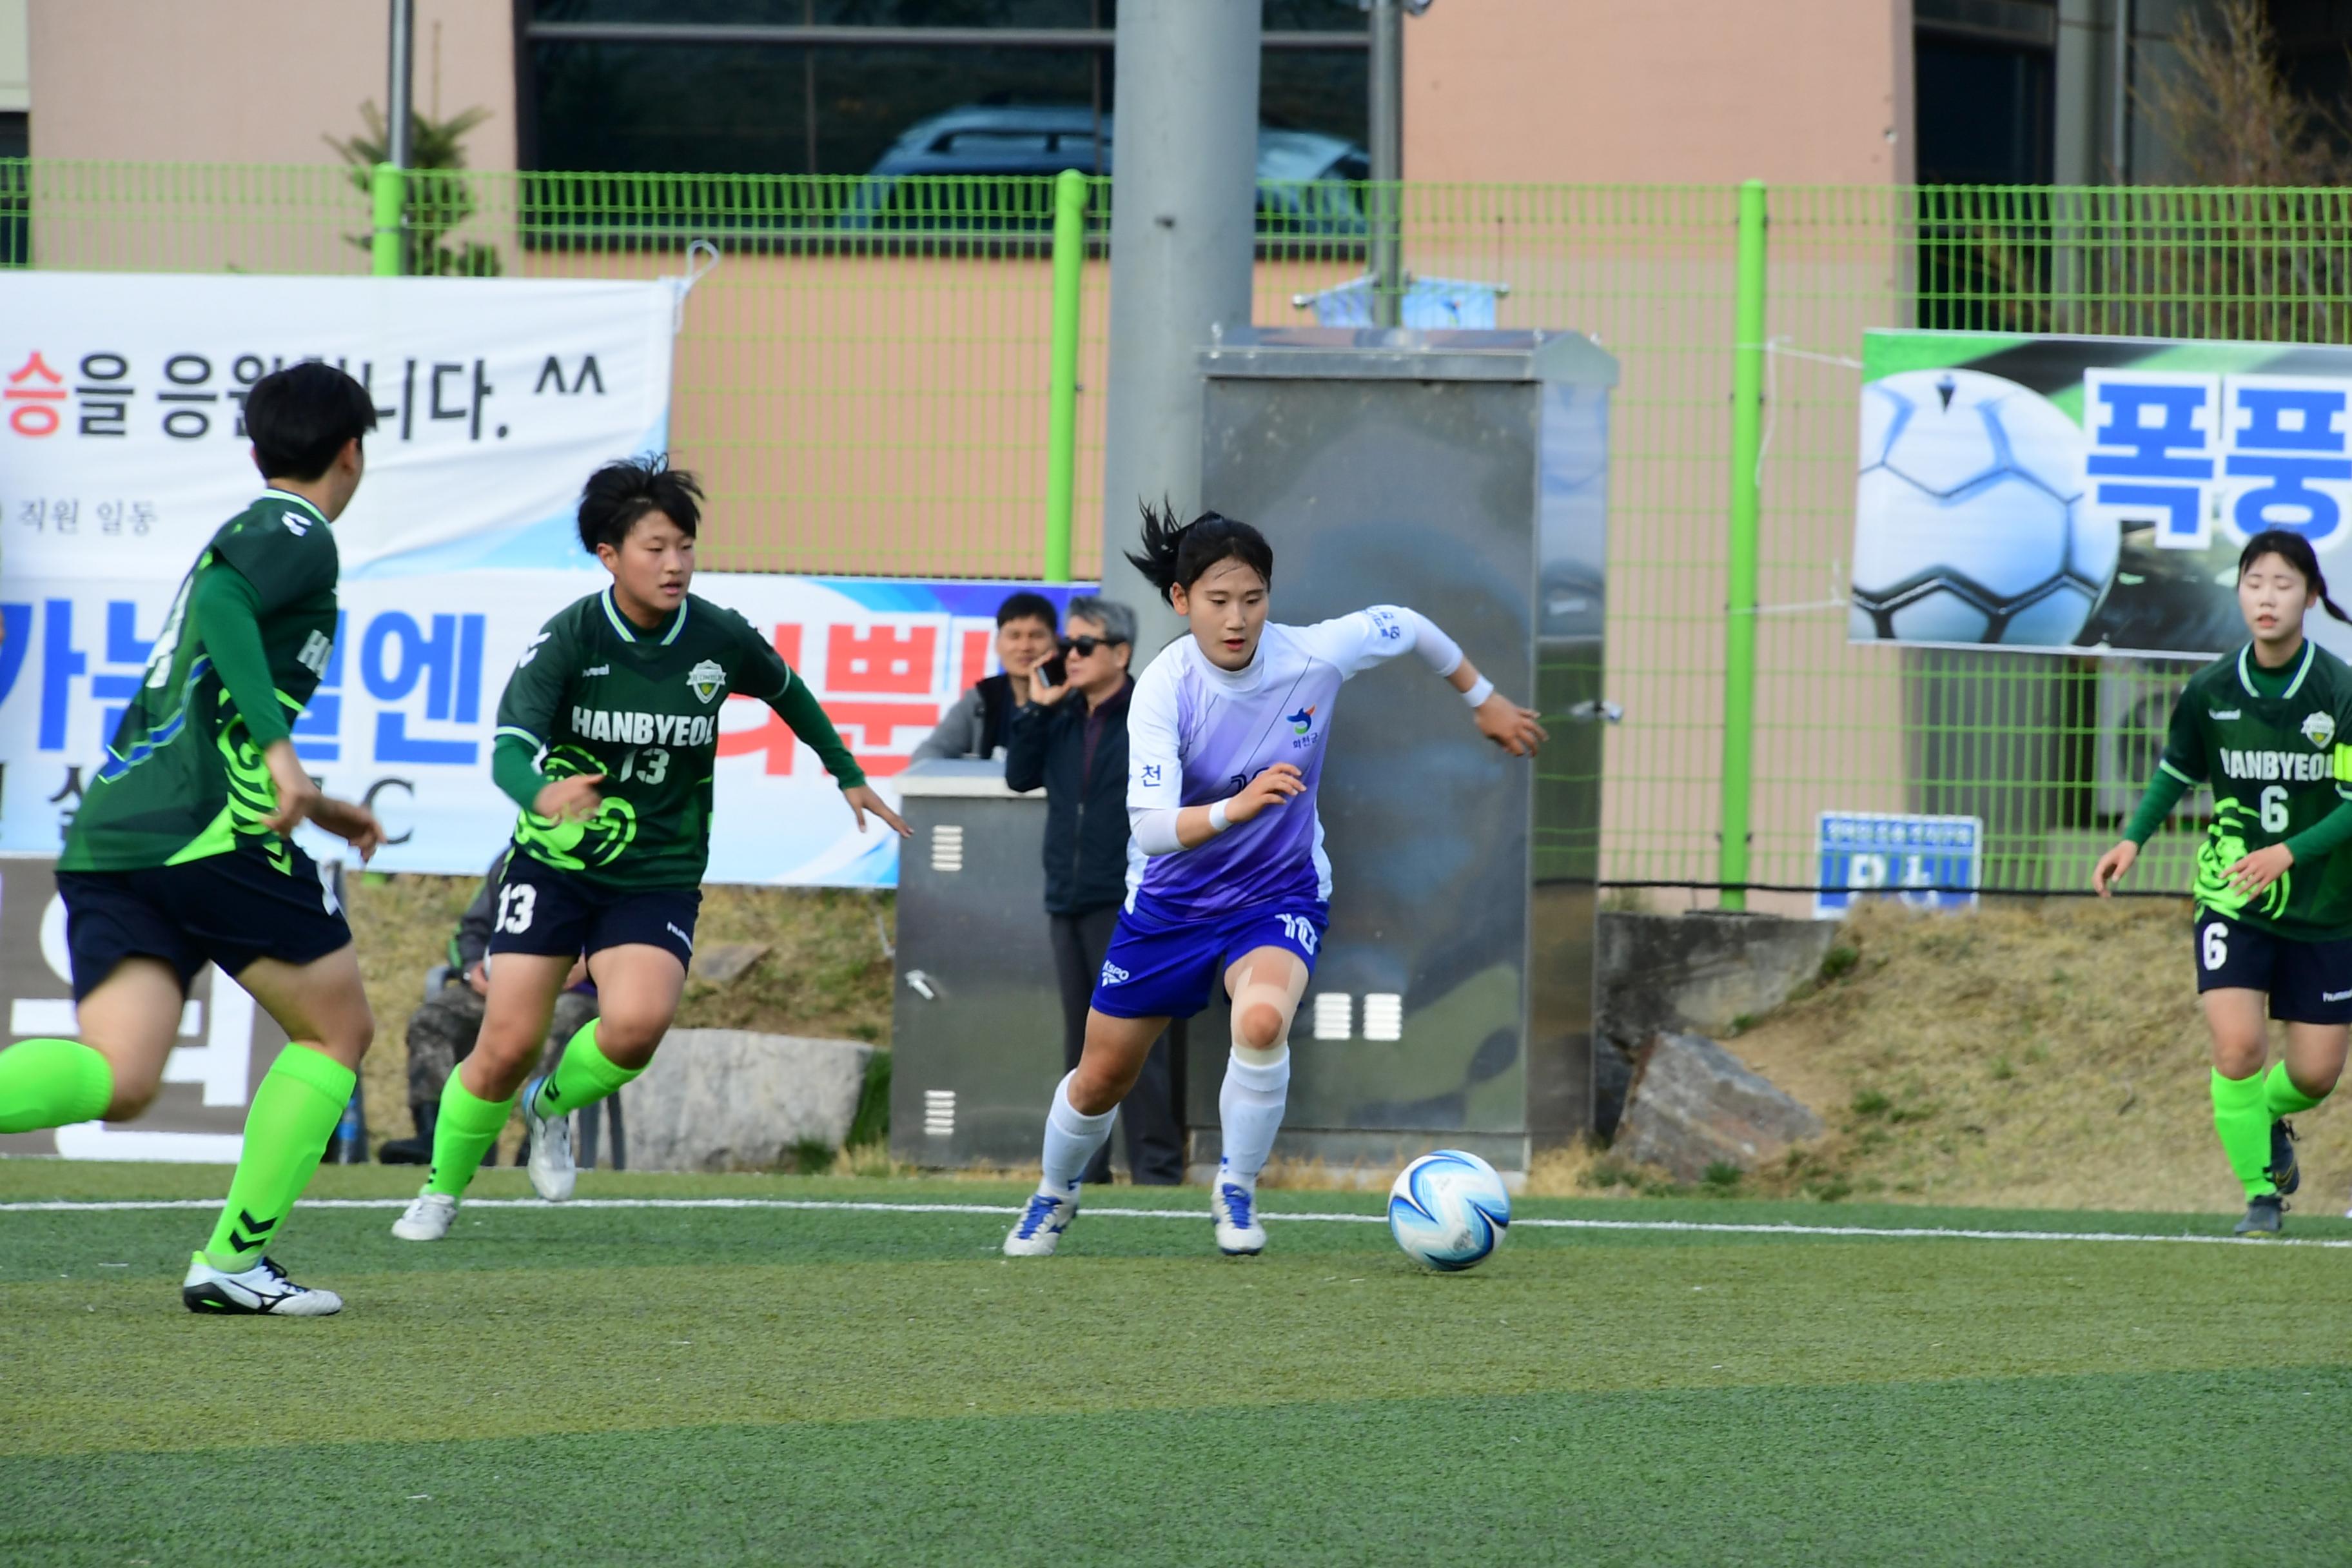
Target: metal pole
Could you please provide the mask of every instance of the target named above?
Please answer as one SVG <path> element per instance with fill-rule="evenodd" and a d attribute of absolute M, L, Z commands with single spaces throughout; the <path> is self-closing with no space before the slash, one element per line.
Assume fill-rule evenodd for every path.
<path fill-rule="evenodd" d="M 1767 205 L 1765 184 L 1750 179 L 1739 188 L 1736 269 L 1729 527 L 1727 546 L 1719 862 L 1720 908 L 1734 912 L 1748 908 L 1744 885 L 1749 879 L 1750 806 L 1759 575 L 1759 474 L 1765 346 Z"/>
<path fill-rule="evenodd" d="M 1074 168 L 1061 172 L 1055 183 L 1053 240 L 1053 300 L 1049 393 L 1048 464 L 1044 578 L 1048 583 L 1070 582 L 1075 486 L 1077 374 L 1082 275 L 1085 257 L 1084 216 L 1087 199 L 1087 177 Z"/>
<path fill-rule="evenodd" d="M 2131 61 L 2132 56 L 2132 0 L 2114 0 L 2113 78 L 2111 99 L 2110 160 L 2109 184 L 2121 184 L 2129 183 Z"/>
<path fill-rule="evenodd" d="M 1181 625 L 1123 555 L 1137 541 L 1139 502 L 1167 500 L 1187 517 L 1200 510 L 1202 387 L 1196 357 L 1221 325 L 1244 326 L 1250 321 L 1255 224 L 1255 177 L 1261 0 L 1122 0 L 1117 11 L 1114 100 L 1116 110 L 1102 572 L 1104 592 L 1139 611 L 1139 666 L 1177 633 Z"/>
<path fill-rule="evenodd" d="M 406 177 L 401 168 L 386 161 L 373 166 L 371 185 L 372 205 L 372 273 L 377 277 L 395 277 L 403 274 L 403 216 Z"/>
<path fill-rule="evenodd" d="M 386 118 L 386 162 L 404 169 L 413 165 L 411 125 L 413 86 L 414 0 L 389 0 L 390 36 Z"/>
<path fill-rule="evenodd" d="M 1374 321 L 1378 326 L 1393 327 L 1401 323 L 1402 273 L 1401 247 L 1402 113 L 1404 8 L 1400 0 L 1370 0 L 1369 61 L 1370 168 L 1369 258 L 1372 281 Z"/>

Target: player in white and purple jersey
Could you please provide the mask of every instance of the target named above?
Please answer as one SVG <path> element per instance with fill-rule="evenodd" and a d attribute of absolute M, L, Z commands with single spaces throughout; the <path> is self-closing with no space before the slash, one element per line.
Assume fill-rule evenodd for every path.
<path fill-rule="evenodd" d="M 1265 1234 L 1255 1217 L 1255 1187 L 1282 1121 L 1290 1071 L 1287 1034 L 1327 926 L 1331 877 L 1315 804 L 1336 697 L 1348 677 L 1411 650 L 1464 695 L 1484 736 L 1515 755 L 1528 756 L 1546 736 L 1534 713 L 1500 696 L 1434 624 L 1409 608 L 1383 605 L 1307 627 L 1267 623 L 1273 552 L 1255 528 L 1210 512 L 1187 525 L 1146 508 L 1142 553 L 1129 556 L 1191 626 L 1145 669 L 1130 700 L 1129 810 L 1134 836 L 1127 899 L 1095 993 L 1080 1064 L 1055 1089 L 1046 1121 L 1040 1187 L 1003 1244 L 1007 1256 L 1049 1256 L 1077 1210 L 1079 1175 L 1110 1132 L 1117 1106 L 1135 1082 L 1152 1043 L 1171 1019 L 1202 1012 L 1221 978 L 1233 1003 L 1231 1055 L 1220 1095 L 1223 1153 L 1212 1201 L 1217 1247 L 1231 1256 L 1262 1251 Z"/>

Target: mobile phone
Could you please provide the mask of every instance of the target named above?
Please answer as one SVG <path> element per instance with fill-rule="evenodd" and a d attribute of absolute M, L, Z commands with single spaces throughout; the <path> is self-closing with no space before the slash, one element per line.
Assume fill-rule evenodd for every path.
<path fill-rule="evenodd" d="M 1036 666 L 1036 672 L 1046 685 L 1055 687 L 1066 685 L 1068 680 L 1066 657 L 1057 654 Z"/>

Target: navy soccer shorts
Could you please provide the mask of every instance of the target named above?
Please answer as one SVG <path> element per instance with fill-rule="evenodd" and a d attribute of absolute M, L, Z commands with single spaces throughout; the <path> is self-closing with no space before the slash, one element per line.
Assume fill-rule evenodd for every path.
<path fill-rule="evenodd" d="M 2245 989 L 2267 993 L 2270 1017 L 2285 1022 L 2333 1025 L 2352 1023 L 2352 941 L 2296 941 L 2200 907 L 2193 927 L 2199 993 L 2220 989 Z"/>
<path fill-rule="evenodd" d="M 520 850 L 509 856 L 499 892 L 488 953 L 492 961 L 502 952 L 575 958 L 621 945 L 642 944 L 665 948 L 686 965 L 691 957 L 700 896 L 699 889 L 604 889 L 539 861 Z"/>
<path fill-rule="evenodd" d="M 1328 903 L 1309 898 L 1280 900 L 1212 917 L 1173 918 L 1142 906 L 1122 910 L 1091 1002 L 1095 1010 L 1117 1017 L 1191 1017 L 1206 1008 L 1230 963 L 1252 950 L 1278 946 L 1298 955 L 1311 974 L 1328 921 Z"/>
<path fill-rule="evenodd" d="M 233 976 L 263 957 L 300 967 L 349 945 L 353 939 L 343 911 L 311 858 L 289 844 L 283 870 L 259 840 L 244 840 L 234 850 L 175 865 L 119 871 L 58 871 L 54 879 L 67 913 L 67 941 L 77 1003 L 86 998 L 128 957 L 159 958 L 174 968 L 184 992 L 208 962 Z"/>

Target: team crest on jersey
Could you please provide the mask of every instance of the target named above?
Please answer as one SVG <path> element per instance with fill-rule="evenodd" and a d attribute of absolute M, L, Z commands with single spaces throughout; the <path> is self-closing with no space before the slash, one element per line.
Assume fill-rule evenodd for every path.
<path fill-rule="evenodd" d="M 1316 710 L 1315 705 L 1307 705 L 1298 711 L 1287 716 L 1287 720 L 1293 726 L 1295 733 L 1303 736 L 1308 734 L 1312 727 Z"/>
<path fill-rule="evenodd" d="M 2316 748 L 2325 749 L 2330 746 L 2336 737 L 2336 729 L 2333 715 L 2325 711 L 2315 711 L 2305 717 L 2301 727 L 2302 734 Z"/>
<path fill-rule="evenodd" d="M 688 684 L 698 699 L 707 703 L 712 701 L 726 684 L 726 676 L 723 668 L 714 660 L 706 659 L 697 664 L 688 676 Z"/>

